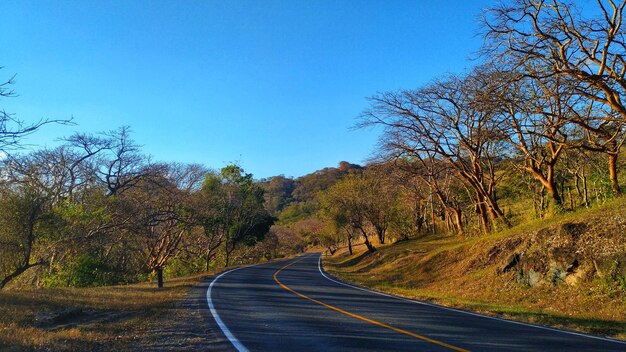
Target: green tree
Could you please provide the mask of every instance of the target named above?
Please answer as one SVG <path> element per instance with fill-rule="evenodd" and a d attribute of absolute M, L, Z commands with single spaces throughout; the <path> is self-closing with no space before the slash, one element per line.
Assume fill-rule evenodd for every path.
<path fill-rule="evenodd" d="M 372 236 L 369 232 L 370 224 L 368 220 L 368 214 L 369 206 L 367 185 L 362 176 L 351 175 L 331 187 L 320 195 L 320 201 L 322 216 L 334 223 L 336 228 L 348 226 L 359 232 L 363 237 L 365 244 L 369 252 L 374 252 L 375 248 L 368 237 Z"/>
<path fill-rule="evenodd" d="M 222 169 L 219 174 L 208 174 L 201 189 L 210 208 L 203 222 L 206 232 L 219 239 L 223 243 L 225 267 L 229 265 L 232 253 L 241 244 L 252 245 L 263 239 L 275 220 L 264 207 L 264 190 L 254 182 L 252 174 L 247 174 L 239 166 L 231 165 Z"/>

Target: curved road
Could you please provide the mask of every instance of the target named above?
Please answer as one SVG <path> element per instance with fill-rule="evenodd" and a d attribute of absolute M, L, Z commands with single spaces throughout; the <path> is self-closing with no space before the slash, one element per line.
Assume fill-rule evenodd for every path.
<path fill-rule="evenodd" d="M 233 349 L 243 351 L 472 351 L 626 351 L 626 342 L 617 341 L 493 318 L 372 292 L 336 281 L 323 273 L 319 264 L 320 254 L 309 254 L 295 259 L 242 268 L 227 272 L 214 279 L 207 291 L 207 302 L 214 318 Z"/>

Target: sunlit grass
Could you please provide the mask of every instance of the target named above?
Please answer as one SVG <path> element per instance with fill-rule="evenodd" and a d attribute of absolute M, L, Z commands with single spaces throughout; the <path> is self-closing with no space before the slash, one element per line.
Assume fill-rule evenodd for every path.
<path fill-rule="evenodd" d="M 183 299 L 190 288 L 207 274 L 168 280 L 164 289 L 157 289 L 154 284 L 141 284 L 79 289 L 73 288 L 4 290 L 0 292 L 0 350 L 9 350 L 13 351 L 32 350 L 90 351 L 95 349 L 112 350 L 124 348 L 129 341 L 140 339 L 150 341 L 149 328 L 163 322 L 175 307 L 177 302 Z"/>
<path fill-rule="evenodd" d="M 350 257 L 343 248 L 334 257 L 324 257 L 324 267 L 332 274 L 342 279 L 381 291 L 506 318 L 576 330 L 626 339 L 626 294 L 611 294 L 602 289 L 597 281 L 583 283 L 577 286 L 565 285 L 528 287 L 516 281 L 513 273 L 497 274 L 498 263 L 484 264 L 488 252 L 497 243 L 508 237 L 521 236 L 569 222 L 586 222 L 596 233 L 602 233 L 611 217 L 623 217 L 626 206 L 626 199 L 610 200 L 603 206 L 555 215 L 549 218 L 528 222 L 489 236 L 451 236 L 439 237 L 431 235 L 381 247 L 376 253 L 368 254 L 362 246 L 358 246 L 354 255 Z"/>

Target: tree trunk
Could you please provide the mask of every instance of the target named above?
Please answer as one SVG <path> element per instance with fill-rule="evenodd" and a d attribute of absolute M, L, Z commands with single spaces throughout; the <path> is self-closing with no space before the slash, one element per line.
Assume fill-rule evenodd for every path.
<path fill-rule="evenodd" d="M 47 264 L 43 261 L 38 261 L 40 262 L 33 263 L 29 263 L 21 266 L 14 271 L 10 274 L 0 281 L 0 289 L 4 288 L 7 284 L 18 276 L 20 275 L 30 268 L 35 266 Z"/>
<path fill-rule="evenodd" d="M 541 214 L 542 214 L 541 207 L 540 198 L 538 198 L 536 192 L 534 192 L 533 195 L 533 205 L 535 213 L 535 217 L 538 219 L 542 217 Z"/>
<path fill-rule="evenodd" d="M 424 230 L 424 219 L 423 215 L 419 215 L 416 220 L 416 224 L 418 231 L 419 234 L 423 234 Z"/>
<path fill-rule="evenodd" d="M 366 246 L 369 252 L 371 253 L 376 251 L 375 247 L 373 246 L 367 237 L 365 237 L 365 241 L 364 243 Z"/>
<path fill-rule="evenodd" d="M 487 208 L 483 201 L 481 197 L 479 197 L 477 207 L 477 212 L 480 218 L 481 223 L 483 230 L 484 235 L 489 235 L 491 232 L 491 226 L 489 217 L 487 213 Z"/>
<path fill-rule="evenodd" d="M 589 208 L 589 201 L 588 188 L 586 175 L 582 174 L 584 175 L 582 176 L 583 182 L 584 200 L 585 207 L 588 208 Z"/>
<path fill-rule="evenodd" d="M 500 219 L 508 229 L 511 227 L 511 223 L 509 221 L 505 216 L 503 212 L 499 207 L 498 202 L 489 198 L 488 197 L 489 203 L 489 209 L 490 215 L 492 219 L 494 222 L 498 219 Z"/>
<path fill-rule="evenodd" d="M 547 191 L 550 195 L 554 204 L 553 204 L 556 211 L 557 209 L 563 205 L 563 202 L 558 190 L 556 186 L 552 183 L 548 183 L 547 185 L 546 183 L 546 189 Z"/>
<path fill-rule="evenodd" d="M 575 180 L 575 186 L 578 197 L 579 203 L 583 203 L 584 205 L 584 200 L 582 192 L 580 188 L 580 178 L 578 173 L 576 173 L 574 178 Z"/>
<path fill-rule="evenodd" d="M 528 169 L 532 174 L 542 185 L 546 190 L 552 199 L 554 208 L 558 211 L 558 208 L 562 207 L 563 202 L 554 179 L 554 169 L 552 165 L 547 165 L 547 176 L 544 176 L 541 170 L 530 167 Z"/>
<path fill-rule="evenodd" d="M 161 267 L 159 267 L 155 269 L 157 274 L 157 282 L 158 288 L 163 288 L 163 268 Z"/>
<path fill-rule="evenodd" d="M 545 217 L 546 201 L 545 190 L 545 186 L 541 185 L 541 186 L 537 194 L 539 197 L 538 202 L 539 210 L 539 214 L 538 218 L 542 219 Z"/>
<path fill-rule="evenodd" d="M 452 211 L 454 215 L 454 221 L 457 229 L 457 233 L 460 237 L 464 235 L 464 231 L 462 219 L 462 211 L 459 209 L 452 209 Z"/>
<path fill-rule="evenodd" d="M 385 242 L 385 232 L 387 232 L 383 229 L 377 229 L 377 236 L 380 244 L 384 244 Z"/>
<path fill-rule="evenodd" d="M 573 197 L 571 189 L 571 187 L 568 187 L 568 191 L 570 206 L 571 210 L 574 210 L 575 208 Z"/>
<path fill-rule="evenodd" d="M 370 253 L 375 252 L 376 249 L 375 248 L 371 243 L 368 238 L 368 236 L 366 232 L 361 228 L 360 230 L 364 237 L 364 243 Z"/>
<path fill-rule="evenodd" d="M 349 254 L 352 255 L 353 255 L 352 242 L 352 236 L 348 236 L 347 241 L 348 239 L 348 246 Z"/>
<path fill-rule="evenodd" d="M 225 267 L 228 267 L 229 265 L 230 256 L 231 250 L 229 250 L 228 241 L 226 241 L 225 246 Z"/>
<path fill-rule="evenodd" d="M 618 153 L 608 153 L 608 160 L 609 174 L 613 193 L 615 197 L 619 197 L 623 194 L 619 185 L 617 165 L 618 161 Z"/>

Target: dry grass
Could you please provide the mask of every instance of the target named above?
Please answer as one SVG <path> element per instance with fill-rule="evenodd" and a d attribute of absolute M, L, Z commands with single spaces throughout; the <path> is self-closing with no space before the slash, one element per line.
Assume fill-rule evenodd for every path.
<path fill-rule="evenodd" d="M 602 231 L 617 232 L 608 221 L 615 216 L 623 216 L 626 201 L 619 200 L 600 208 L 565 214 L 548 220 L 531 222 L 488 237 L 473 237 L 467 238 L 431 236 L 384 246 L 372 254 L 366 254 L 364 246 L 359 246 L 353 256 L 349 256 L 345 250 L 324 259 L 325 269 L 339 278 L 377 290 L 404 296 L 508 318 L 626 339 L 626 292 L 607 292 L 597 280 L 586 281 L 574 286 L 564 284 L 529 287 L 517 282 L 514 272 L 497 274 L 497 264 L 484 262 L 488 253 L 499 241 L 516 236 L 522 237 L 527 233 L 573 220 L 586 223 L 602 237 Z M 623 229 L 615 235 L 623 236 Z"/>
<path fill-rule="evenodd" d="M 0 290 L 0 350 L 17 351 L 32 350 L 77 351 L 110 350 L 127 349 L 133 345 L 149 346 L 154 339 L 154 329 L 162 328 L 176 311 L 177 304 L 184 299 L 188 290 L 207 274 L 169 280 L 164 289 L 157 289 L 154 284 L 144 284 L 78 289 L 73 288 L 55 289 Z"/>

